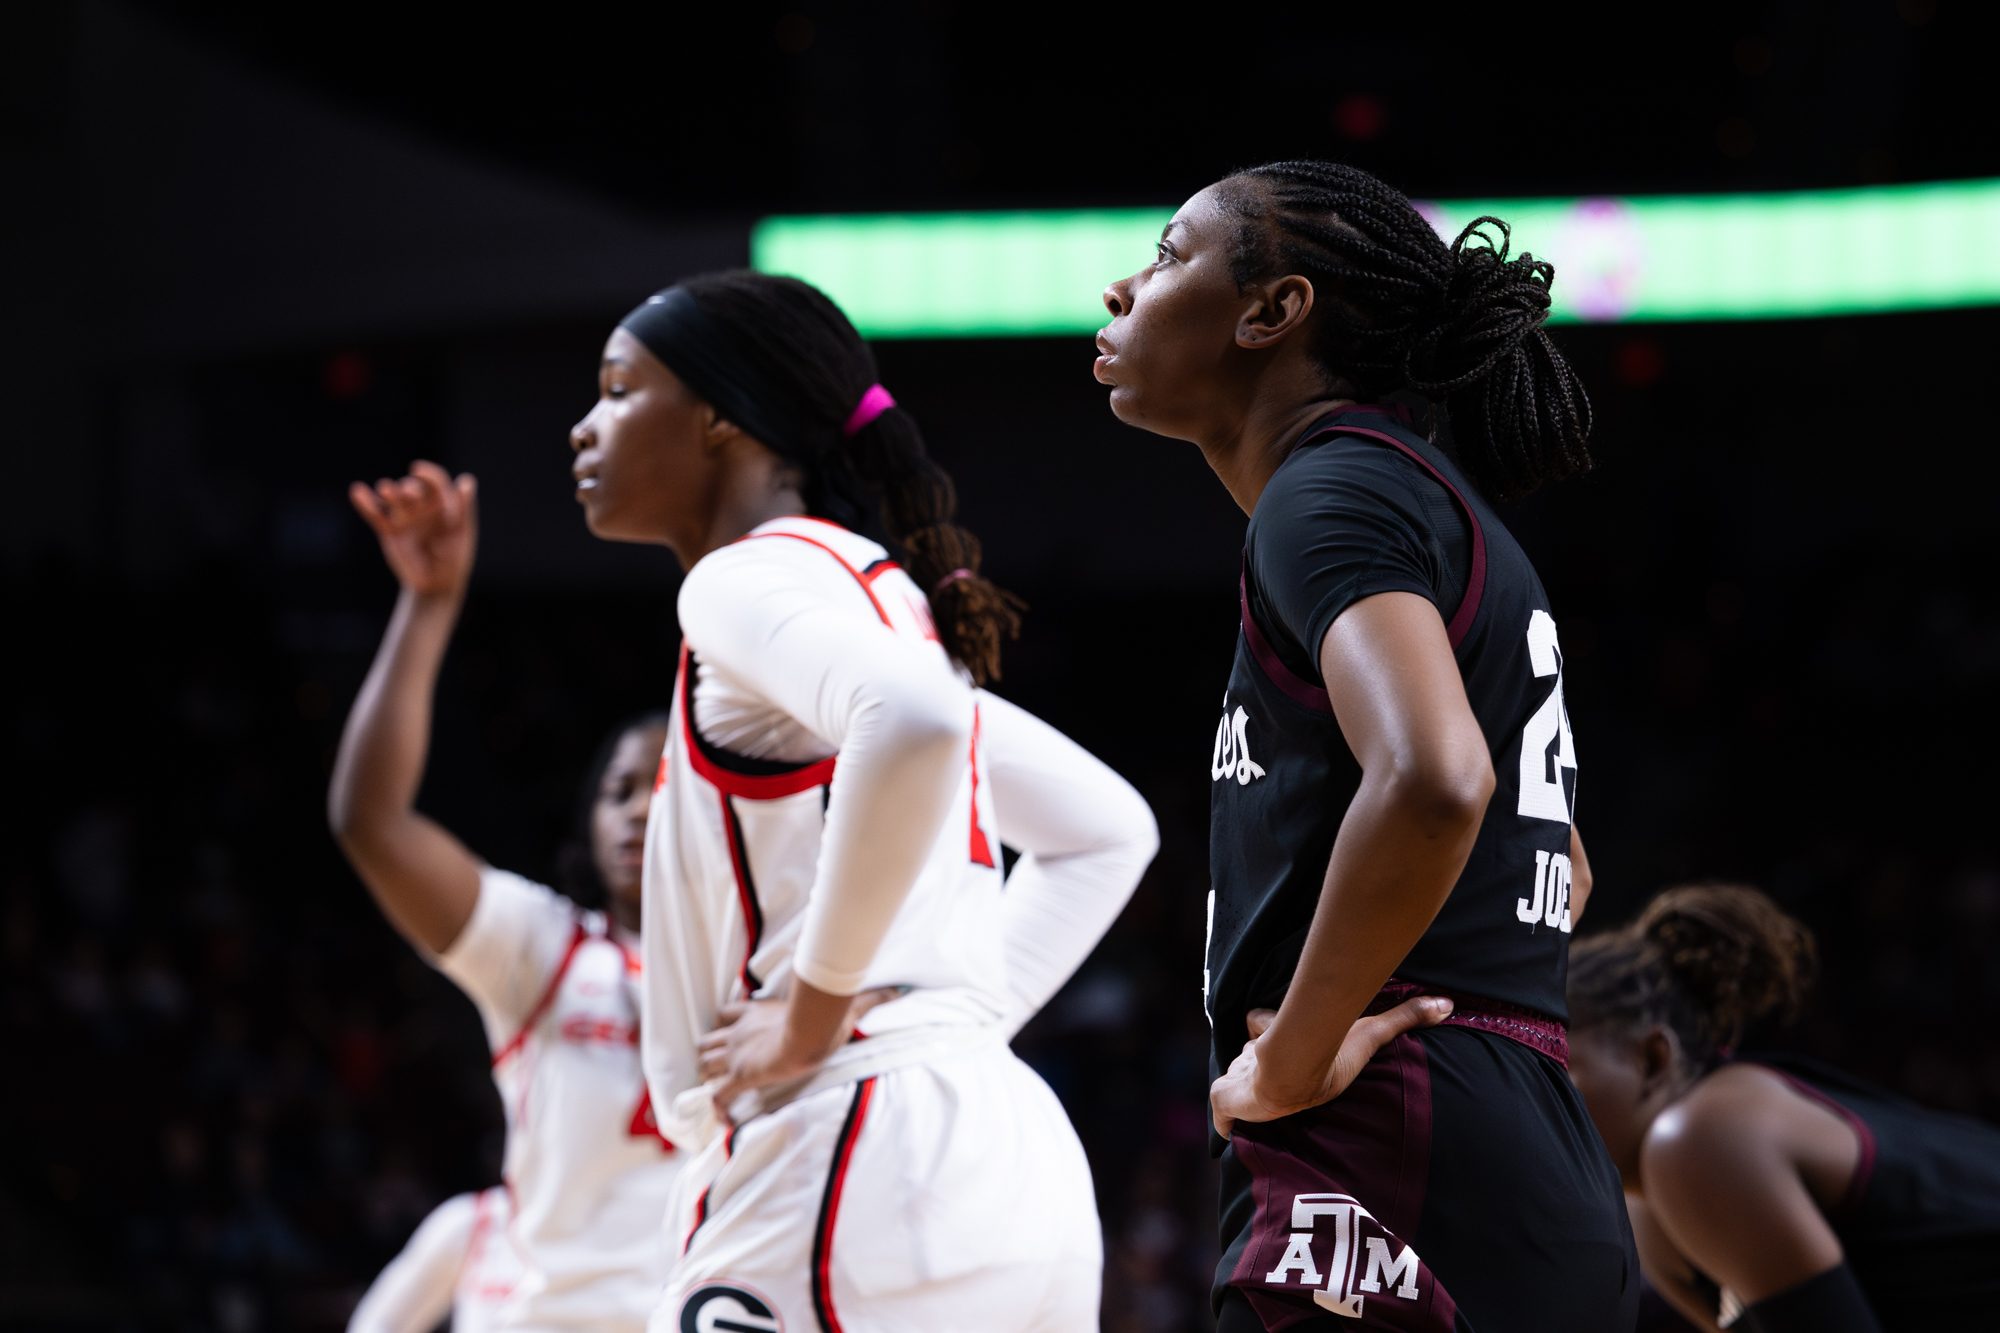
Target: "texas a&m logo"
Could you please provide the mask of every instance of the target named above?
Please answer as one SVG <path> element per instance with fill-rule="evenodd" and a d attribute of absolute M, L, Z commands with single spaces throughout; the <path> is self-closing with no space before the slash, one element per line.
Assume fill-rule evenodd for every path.
<path fill-rule="evenodd" d="M 1262 1276 L 1265 1284 L 1293 1290 L 1310 1286 L 1314 1303 L 1340 1316 L 1361 1318 L 1367 1296 L 1415 1301 L 1419 1298 L 1419 1258 L 1415 1250 L 1394 1238 L 1352 1196 L 1336 1193 L 1307 1193 L 1294 1195 L 1289 1242 L 1276 1267 Z"/>
<path fill-rule="evenodd" d="M 1211 781 L 1224 781 L 1233 777 L 1241 785 L 1248 785 L 1252 780 L 1265 776 L 1265 769 L 1251 760 L 1246 734 L 1248 716 L 1245 709 L 1238 706 L 1232 717 L 1226 695 L 1224 712 L 1216 733 L 1211 763 Z"/>

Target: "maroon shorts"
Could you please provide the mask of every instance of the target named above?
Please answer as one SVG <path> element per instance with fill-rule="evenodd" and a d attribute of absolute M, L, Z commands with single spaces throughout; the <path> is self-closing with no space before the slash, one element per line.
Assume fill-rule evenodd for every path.
<path fill-rule="evenodd" d="M 1441 1333 L 1520 1329 L 1543 1333 L 1622 1333 L 1635 1320 L 1640 1276 L 1617 1176 L 1558 1058 L 1567 1056 L 1560 1025 L 1535 1015 L 1460 997 L 1450 1024 L 1403 1035 L 1384 1048 L 1339 1099 L 1273 1123 L 1240 1123 L 1222 1161 L 1222 1259 L 1214 1297 L 1221 1332 L 1375 1328 Z M 1375 1013 L 1418 991 L 1392 986 L 1370 1009 Z"/>

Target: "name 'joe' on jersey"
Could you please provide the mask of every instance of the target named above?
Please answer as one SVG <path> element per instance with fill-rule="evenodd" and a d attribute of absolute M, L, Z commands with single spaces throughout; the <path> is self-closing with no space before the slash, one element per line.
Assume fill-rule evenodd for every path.
<path fill-rule="evenodd" d="M 1317 675 L 1317 648 L 1328 625 L 1353 602 L 1389 590 L 1430 597 L 1444 619 L 1470 705 L 1488 743 L 1497 783 L 1465 868 L 1433 923 L 1394 972 L 1397 978 L 1564 1018 L 1576 753 L 1563 695 L 1563 655 L 1545 591 L 1525 554 L 1448 455 L 1411 428 L 1407 410 L 1391 405 L 1344 408 L 1313 426 L 1270 481 L 1248 526 L 1238 646 L 1211 752 L 1211 889 L 1205 990 L 1218 1069 L 1247 1041 L 1246 1012 L 1282 1001 L 1318 902 L 1336 835 L 1362 777 Z"/>

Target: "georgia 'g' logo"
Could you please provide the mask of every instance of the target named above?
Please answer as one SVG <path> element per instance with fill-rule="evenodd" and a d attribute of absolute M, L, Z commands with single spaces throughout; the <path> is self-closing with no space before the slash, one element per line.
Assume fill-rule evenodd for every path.
<path fill-rule="evenodd" d="M 764 1299 L 742 1286 L 726 1283 L 707 1283 L 691 1291 L 684 1299 L 678 1320 L 680 1333 L 783 1333 L 783 1321 Z"/>
<path fill-rule="evenodd" d="M 1216 733 L 1211 763 L 1211 778 L 1215 781 L 1227 780 L 1233 776 L 1240 785 L 1248 785 L 1252 780 L 1265 775 L 1265 769 L 1250 758 L 1246 735 L 1248 716 L 1244 708 L 1237 706 L 1232 717 L 1226 695 L 1224 712 Z"/>

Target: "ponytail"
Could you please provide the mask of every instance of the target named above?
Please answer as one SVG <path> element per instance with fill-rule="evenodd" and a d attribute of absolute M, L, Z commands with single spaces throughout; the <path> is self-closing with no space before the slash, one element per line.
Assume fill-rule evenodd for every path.
<path fill-rule="evenodd" d="M 818 289 L 797 279 L 740 270 L 703 275 L 682 284 L 706 318 L 719 329 L 753 381 L 785 399 L 783 410 L 798 425 L 782 433 L 794 438 L 761 440 L 800 469 L 809 513 L 852 527 L 859 526 L 871 501 L 878 502 L 883 529 L 902 550 L 904 567 L 928 598 L 937 633 L 947 653 L 981 686 L 1001 676 L 1001 643 L 1018 636 L 1025 603 L 981 576 L 982 546 L 974 534 L 956 523 L 956 491 L 948 474 L 929 456 L 915 419 L 881 392 L 873 354 L 838 306 Z"/>
<path fill-rule="evenodd" d="M 1507 500 L 1591 467 L 1592 409 L 1581 382 L 1545 332 L 1554 266 L 1525 253 L 1510 259 L 1510 227 L 1496 217 L 1477 218 L 1448 248 L 1405 196 L 1367 173 L 1339 164 L 1295 160 L 1258 167 L 1223 182 L 1219 197 L 1241 220 L 1231 270 L 1240 288 L 1273 275 L 1298 273 L 1314 283 L 1322 312 L 1315 352 L 1333 387 L 1365 399 L 1405 389 L 1446 406 L 1459 463 L 1489 496 Z"/>
<path fill-rule="evenodd" d="M 1673 888 L 1655 897 L 1632 926 L 1582 941 L 1572 948 L 1568 991 L 1573 1026 L 1579 1030 L 1610 1024 L 1632 1032 L 1660 1023 L 1673 1029 L 1690 1061 L 1705 1069 L 1734 1047 L 1748 1023 L 1768 1015 L 1796 1020 L 1816 973 L 1816 946 L 1810 931 L 1760 891 L 1748 887 L 1713 884 Z"/>
<path fill-rule="evenodd" d="M 937 632 L 948 653 L 982 685 L 1000 677 L 1002 641 L 1018 637 L 1025 602 L 979 575 L 983 552 L 978 537 L 955 522 L 956 496 L 952 478 L 929 456 L 913 417 L 892 405 L 845 442 L 846 466 L 881 494 L 880 516 L 886 533 L 904 549 L 906 570 L 928 598 Z"/>

